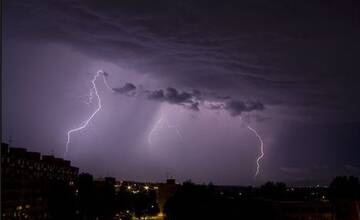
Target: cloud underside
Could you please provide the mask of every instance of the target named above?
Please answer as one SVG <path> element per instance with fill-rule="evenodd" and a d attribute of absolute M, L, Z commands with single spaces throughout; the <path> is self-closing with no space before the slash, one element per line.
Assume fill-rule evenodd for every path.
<path fill-rule="evenodd" d="M 233 116 L 237 116 L 244 112 L 261 111 L 265 109 L 264 104 L 254 101 L 244 101 L 234 100 L 228 96 L 225 98 L 216 96 L 212 97 L 203 97 L 202 93 L 198 90 L 194 90 L 191 92 L 181 92 L 174 88 L 170 87 L 164 90 L 163 89 L 153 90 L 143 90 L 141 85 L 139 90 L 134 84 L 130 83 L 126 83 L 123 87 L 111 88 L 116 93 L 131 96 L 142 97 L 152 101 L 165 102 L 182 106 L 188 109 L 196 111 L 200 111 L 200 106 L 212 110 L 226 110 Z M 105 77 L 109 76 L 109 73 L 103 72 Z M 219 99 L 220 101 L 213 102 L 211 101 L 215 99 Z"/>

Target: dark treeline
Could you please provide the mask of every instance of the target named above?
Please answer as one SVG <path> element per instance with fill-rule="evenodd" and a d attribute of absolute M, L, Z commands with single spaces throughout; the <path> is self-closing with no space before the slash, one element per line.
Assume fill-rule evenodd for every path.
<path fill-rule="evenodd" d="M 283 183 L 278 183 L 268 182 L 258 188 L 249 187 L 243 188 L 236 194 L 231 189 L 227 192 L 222 191 L 211 185 L 195 185 L 189 181 L 184 183 L 178 191 L 168 201 L 165 206 L 166 220 L 203 219 L 295 219 L 281 216 L 281 210 L 277 209 L 277 206 L 289 209 L 294 204 L 307 204 L 306 207 L 311 208 L 320 205 L 329 203 L 330 210 L 325 209 L 324 206 L 319 206 L 320 211 L 327 211 L 333 215 L 335 219 L 356 219 L 352 217 L 352 201 L 360 200 L 360 184 L 358 178 L 354 177 L 347 177 L 337 177 L 333 180 L 328 188 L 312 187 L 295 188 L 288 187 Z M 290 203 L 295 200 L 299 203 Z M 318 219 L 329 219 L 319 217 Z M 315 218 L 305 218 L 309 220 Z"/>
<path fill-rule="evenodd" d="M 103 181 L 94 181 L 92 175 L 84 173 L 79 175 L 77 182 L 75 182 L 73 186 L 63 183 L 50 183 L 47 194 L 48 195 L 48 199 L 50 219 L 90 219 L 129 219 L 133 216 L 140 218 L 144 216 L 150 216 L 158 214 L 159 210 L 156 201 L 156 193 L 152 190 L 145 190 L 134 192 L 130 191 L 124 186 L 115 190 L 115 180 L 112 178 L 107 178 Z"/>
<path fill-rule="evenodd" d="M 259 187 L 222 187 L 211 184 L 207 185 L 198 185 L 188 181 L 178 186 L 177 190 L 166 202 L 163 211 L 167 220 L 209 219 L 219 220 L 224 219 L 271 219 L 288 219 L 280 215 L 282 210 L 290 210 L 292 201 L 301 201 L 300 205 L 306 209 L 314 207 L 322 212 L 333 214 L 336 220 L 345 220 L 352 219 L 354 206 L 352 202 L 360 200 L 360 184 L 357 177 L 336 177 L 328 187 L 313 187 L 293 188 L 281 183 L 268 182 Z M 71 184 L 63 181 L 50 181 L 44 184 L 48 214 L 47 219 L 61 220 L 66 219 L 91 220 L 112 219 L 131 219 L 135 217 L 139 219 L 158 215 L 160 211 L 157 202 L 157 193 L 155 189 L 145 190 L 139 190 L 129 189 L 129 185 L 124 184 L 115 186 L 116 182 L 114 178 L 106 178 L 100 181 L 95 181 L 92 175 L 83 173 Z M 323 207 L 323 203 L 330 205 Z M 18 218 L 6 218 L 10 219 L 20 219 Z"/>
<path fill-rule="evenodd" d="M 318 220 L 360 220 L 360 185 L 359 178 L 342 176 L 334 178 L 328 187 L 290 187 L 282 183 L 268 182 L 259 187 L 217 186 L 210 184 L 197 185 L 189 181 L 182 184 L 176 184 L 175 179 L 169 179 L 164 183 L 140 183 L 125 181 L 118 181 L 114 178 L 110 177 L 95 180 L 91 174 L 83 173 L 78 176 L 78 168 L 71 166 L 71 162 L 48 155 L 41 155 L 36 152 L 30 152 L 22 148 L 11 148 L 6 144 L 2 143 L 1 148 L 1 219 L 7 220 L 28 219 L 48 219 L 57 220 L 72 219 L 77 220 L 144 219 L 165 219 L 169 220 L 206 219 L 255 219 L 301 220 L 305 219 Z"/>

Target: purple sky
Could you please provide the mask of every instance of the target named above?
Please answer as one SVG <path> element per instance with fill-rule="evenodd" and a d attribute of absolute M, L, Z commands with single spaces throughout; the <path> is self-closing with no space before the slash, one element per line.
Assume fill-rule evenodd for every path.
<path fill-rule="evenodd" d="M 281 0 L 229 1 L 160 1 L 42 0 L 30 2 L 25 0 L 5 0 L 3 9 L 4 17 L 2 106 L 2 141 L 12 140 L 12 145 L 62 157 L 65 151 L 66 131 L 79 126 L 96 108 L 96 102 L 87 106 L 86 102 L 91 86 L 91 80 L 100 68 L 108 73 L 107 80 L 112 88 L 123 88 L 111 94 L 99 77 L 96 83 L 103 107 L 84 130 L 73 135 L 67 157 L 82 170 L 98 176 L 112 175 L 118 178 L 145 181 L 161 181 L 169 175 L 181 181 L 191 179 L 196 182 L 213 182 L 217 184 L 257 184 L 267 180 L 284 181 L 297 184 L 326 183 L 335 175 L 360 175 L 360 167 L 358 138 L 360 133 L 360 103 L 357 96 L 359 87 L 360 29 L 359 4 L 355 1 L 285 1 Z M 256 129 L 263 139 L 265 155 L 261 162 L 260 174 L 255 181 L 256 159 L 260 152 L 258 138 L 247 128 L 248 124 Z M 153 133 L 152 144 L 148 144 L 149 134 L 162 115 L 166 122 Z M 135 88 L 126 94 L 123 89 L 128 88 Z M 154 97 L 161 89 L 164 95 Z M 174 126 L 181 132 L 181 139 Z"/>

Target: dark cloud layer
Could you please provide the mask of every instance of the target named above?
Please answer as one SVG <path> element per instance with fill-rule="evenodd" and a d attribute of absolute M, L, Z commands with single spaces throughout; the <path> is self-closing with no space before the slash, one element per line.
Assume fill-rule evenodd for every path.
<path fill-rule="evenodd" d="M 263 104 L 259 102 L 252 102 L 234 101 L 230 101 L 226 103 L 225 109 L 227 109 L 230 113 L 230 114 L 234 116 L 239 115 L 243 112 L 248 112 L 256 110 L 264 110 L 264 108 L 265 108 Z"/>
<path fill-rule="evenodd" d="M 122 87 L 116 88 L 112 88 L 113 91 L 117 93 L 129 95 L 143 96 L 150 100 L 170 103 L 180 105 L 191 110 L 199 111 L 201 105 L 208 109 L 215 110 L 226 110 L 233 116 L 237 116 L 244 112 L 249 112 L 257 110 L 261 111 L 265 109 L 265 107 L 263 103 L 252 101 L 245 101 L 233 100 L 228 96 L 225 98 L 214 95 L 208 95 L 207 97 L 203 97 L 201 91 L 197 90 L 193 90 L 192 92 L 181 92 L 174 88 L 170 87 L 164 90 L 163 89 L 155 90 L 137 90 L 137 87 L 131 83 L 127 83 Z M 211 102 L 215 99 L 221 100 L 215 103 Z M 110 74 L 106 73 L 106 77 Z M 142 88 L 144 86 L 139 86 Z"/>
<path fill-rule="evenodd" d="M 136 90 L 136 86 L 131 83 L 127 83 L 122 87 L 116 88 L 112 88 L 114 92 L 116 92 L 122 94 L 131 94 L 129 93 L 133 91 Z"/>
<path fill-rule="evenodd" d="M 199 105 L 200 98 L 200 94 L 197 90 L 197 93 L 180 92 L 176 89 L 171 87 L 168 87 L 165 91 L 161 89 L 159 90 L 149 91 L 145 91 L 146 96 L 149 100 L 162 101 L 167 102 L 171 104 L 176 104 L 181 105 L 190 109 L 198 111 L 199 109 L 198 105 Z"/>
<path fill-rule="evenodd" d="M 348 112 L 355 113 L 360 109 L 360 102 L 352 100 L 352 94 L 357 92 L 359 78 L 357 60 L 360 54 L 359 2 L 350 0 L 325 2 L 321 0 L 309 1 L 269 1 L 265 0 L 245 1 L 218 1 L 212 0 L 190 1 L 104 1 L 98 0 L 86 1 L 76 0 L 46 1 L 42 0 L 30 3 L 22 0 L 5 1 L 8 16 L 6 25 L 13 27 L 13 31 L 6 34 L 6 38 L 27 38 L 28 40 L 65 43 L 90 56 L 109 60 L 125 68 L 135 69 L 140 74 L 145 73 L 152 74 L 154 77 L 185 88 L 196 88 L 208 92 L 214 91 L 232 96 L 241 100 L 248 97 L 269 105 L 282 105 L 287 107 L 302 108 L 305 115 L 311 114 L 317 117 L 334 117 L 334 111 L 338 120 L 350 118 Z M 175 98 L 182 98 L 175 94 Z"/>

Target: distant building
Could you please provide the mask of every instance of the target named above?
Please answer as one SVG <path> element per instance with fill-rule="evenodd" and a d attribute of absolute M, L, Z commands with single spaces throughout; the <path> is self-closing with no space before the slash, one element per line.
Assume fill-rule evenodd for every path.
<path fill-rule="evenodd" d="M 78 174 L 78 168 L 71 166 L 70 162 L 53 156 L 41 156 L 41 154 L 36 152 L 29 152 L 23 148 L 13 148 L 2 142 L 1 147 L 1 219 L 43 219 L 47 218 L 47 205 L 45 193 L 46 183 L 50 181 L 60 181 L 73 184 Z"/>

